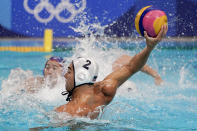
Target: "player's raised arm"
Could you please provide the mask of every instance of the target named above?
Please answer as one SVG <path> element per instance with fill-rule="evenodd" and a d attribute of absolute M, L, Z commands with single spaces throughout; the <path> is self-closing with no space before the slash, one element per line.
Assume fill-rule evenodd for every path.
<path fill-rule="evenodd" d="M 167 25 L 163 25 L 165 26 L 162 26 L 161 30 L 157 36 L 156 38 L 150 37 L 148 36 L 146 32 L 144 32 L 146 41 L 146 47 L 139 53 L 134 56 L 127 64 L 123 66 L 118 70 L 116 70 L 107 76 L 104 80 L 110 80 L 114 81 L 114 86 L 118 87 L 123 83 L 130 77 L 142 68 L 145 64 L 150 54 L 154 48 L 162 39 L 165 35 L 167 31 L 168 30 Z"/>

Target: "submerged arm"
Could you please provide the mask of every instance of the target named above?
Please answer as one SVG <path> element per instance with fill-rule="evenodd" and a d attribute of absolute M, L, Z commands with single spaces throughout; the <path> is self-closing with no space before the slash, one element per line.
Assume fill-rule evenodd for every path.
<path fill-rule="evenodd" d="M 160 85 L 163 81 L 158 73 L 153 69 L 149 66 L 148 65 L 144 65 L 144 67 L 140 70 L 143 72 L 153 77 L 155 81 L 156 86 L 157 85 Z"/>

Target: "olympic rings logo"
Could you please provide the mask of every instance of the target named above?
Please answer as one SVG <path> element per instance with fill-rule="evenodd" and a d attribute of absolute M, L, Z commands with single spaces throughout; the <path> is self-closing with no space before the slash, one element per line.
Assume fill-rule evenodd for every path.
<path fill-rule="evenodd" d="M 28 0 L 24 0 L 24 2 L 23 4 L 25 9 L 28 13 L 33 14 L 37 21 L 38 21 L 42 23 L 47 23 L 51 21 L 54 17 L 60 22 L 63 23 L 67 23 L 73 20 L 77 14 L 81 13 L 86 7 L 86 0 L 81 0 L 81 3 L 78 3 L 76 4 L 77 8 L 68 0 L 61 0 L 61 2 L 55 7 L 48 1 L 50 0 L 40 0 L 40 3 L 36 5 L 34 9 L 31 9 L 28 4 Z M 39 14 L 45 9 L 49 14 L 50 15 L 46 18 L 41 18 Z M 61 12 L 65 11 L 66 10 L 70 14 L 68 18 L 60 16 Z M 80 8 L 79 6 L 80 4 Z"/>

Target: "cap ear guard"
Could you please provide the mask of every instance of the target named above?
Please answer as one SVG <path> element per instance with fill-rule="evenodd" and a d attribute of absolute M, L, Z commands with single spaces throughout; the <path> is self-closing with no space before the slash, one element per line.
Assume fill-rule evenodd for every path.
<path fill-rule="evenodd" d="M 90 76 L 89 72 L 85 71 L 80 71 L 76 73 L 75 76 L 76 79 L 78 83 L 83 83 L 85 81 L 92 81 L 88 78 L 90 78 Z"/>

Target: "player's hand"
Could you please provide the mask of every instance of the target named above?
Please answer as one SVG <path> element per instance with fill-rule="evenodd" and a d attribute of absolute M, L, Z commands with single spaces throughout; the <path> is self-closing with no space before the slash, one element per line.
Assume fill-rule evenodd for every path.
<path fill-rule="evenodd" d="M 147 47 L 151 48 L 152 49 L 161 41 L 163 37 L 165 37 L 166 34 L 168 30 L 168 26 L 167 25 L 163 25 L 161 28 L 160 32 L 159 33 L 155 38 L 151 37 L 150 38 L 145 30 L 144 32 L 144 36 L 146 40 Z"/>
<path fill-rule="evenodd" d="M 155 84 L 158 85 L 158 86 L 163 84 L 163 81 L 159 75 L 158 77 L 155 77 L 154 81 L 155 79 Z"/>

